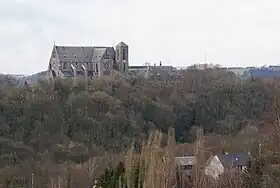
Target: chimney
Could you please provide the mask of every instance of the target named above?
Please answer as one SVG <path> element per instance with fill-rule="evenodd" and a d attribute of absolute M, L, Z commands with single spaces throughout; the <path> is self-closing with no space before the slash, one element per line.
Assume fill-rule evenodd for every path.
<path fill-rule="evenodd" d="M 162 62 L 160 60 L 160 66 L 162 66 Z"/>

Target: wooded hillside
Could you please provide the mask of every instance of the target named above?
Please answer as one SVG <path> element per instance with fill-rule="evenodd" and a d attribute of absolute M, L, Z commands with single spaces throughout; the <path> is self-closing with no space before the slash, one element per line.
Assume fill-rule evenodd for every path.
<path fill-rule="evenodd" d="M 133 139 L 139 142 L 141 138 L 146 138 L 151 130 L 159 130 L 166 133 L 170 127 L 175 128 L 176 142 L 189 142 L 193 140 L 192 127 L 201 126 L 206 133 L 233 134 L 250 124 L 260 128 L 269 122 L 273 120 L 273 115 L 275 98 L 280 92 L 278 88 L 280 81 L 275 79 L 267 80 L 254 79 L 242 80 L 233 74 L 222 70 L 210 69 L 206 70 L 192 70 L 182 71 L 182 77 L 177 79 L 163 80 L 154 80 L 113 78 L 113 79 L 85 81 L 81 80 L 76 83 L 71 80 L 58 80 L 53 83 L 40 81 L 37 85 L 20 87 L 10 78 L 2 76 L 0 82 L 0 166 L 18 164 L 26 160 L 35 160 L 47 155 L 53 162 L 59 163 L 69 159 L 76 162 L 81 162 L 87 160 L 89 156 L 102 155 L 106 152 L 119 152 L 130 146 Z"/>

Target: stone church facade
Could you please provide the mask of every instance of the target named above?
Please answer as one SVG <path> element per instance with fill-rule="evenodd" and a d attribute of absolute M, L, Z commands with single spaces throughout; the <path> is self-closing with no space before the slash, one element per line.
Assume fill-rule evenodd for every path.
<path fill-rule="evenodd" d="M 90 77 L 92 78 L 97 77 L 101 77 L 106 75 L 110 75 L 115 70 L 125 75 L 128 75 L 129 67 L 129 47 L 124 42 L 120 42 L 116 47 L 98 47 L 90 46 L 92 47 L 84 46 L 80 47 L 76 46 L 58 46 L 54 45 L 49 63 L 48 73 L 50 77 L 54 78 L 58 77 L 62 78 L 77 77 Z"/>

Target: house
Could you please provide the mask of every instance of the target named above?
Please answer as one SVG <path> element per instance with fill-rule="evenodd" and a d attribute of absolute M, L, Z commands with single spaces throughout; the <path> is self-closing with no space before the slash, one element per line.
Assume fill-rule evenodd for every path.
<path fill-rule="evenodd" d="M 215 179 L 217 179 L 225 172 L 229 170 L 236 170 L 241 172 L 245 170 L 246 168 L 247 163 L 248 163 L 250 158 L 250 154 L 219 154 L 221 155 L 217 155 L 211 156 L 207 162 L 205 169 L 205 174 Z"/>
<path fill-rule="evenodd" d="M 187 174 L 189 176 L 191 176 L 193 169 L 196 164 L 197 161 L 196 160 L 195 156 L 185 156 L 181 157 L 175 157 L 175 164 L 178 165 L 179 169 L 183 172 Z"/>
<path fill-rule="evenodd" d="M 49 77 L 55 78 L 58 77 L 64 78 L 67 77 L 100 77 L 104 75 L 109 75 L 115 70 L 125 75 L 128 73 L 129 64 L 128 53 L 128 46 L 124 42 L 120 42 L 116 47 L 84 46 L 60 46 L 54 45 L 52 51 L 51 56 L 49 61 L 48 72 Z"/>

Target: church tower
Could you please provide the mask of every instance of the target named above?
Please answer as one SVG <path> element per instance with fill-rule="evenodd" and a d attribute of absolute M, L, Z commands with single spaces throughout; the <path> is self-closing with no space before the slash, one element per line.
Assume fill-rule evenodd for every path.
<path fill-rule="evenodd" d="M 116 62 L 118 71 L 126 75 L 128 74 L 129 63 L 128 48 L 128 44 L 127 46 L 124 42 L 120 42 L 116 47 Z"/>

